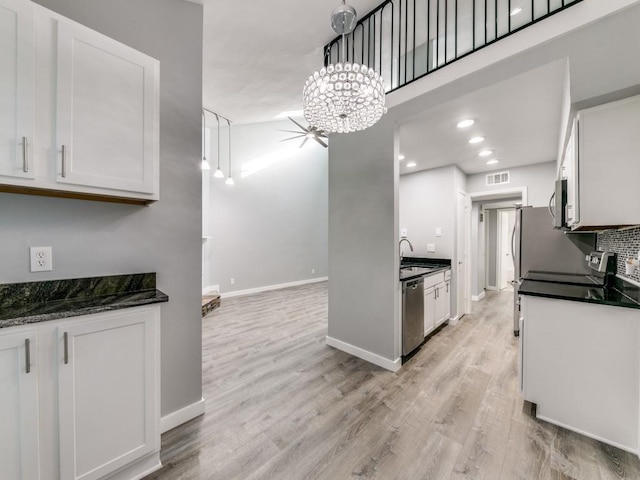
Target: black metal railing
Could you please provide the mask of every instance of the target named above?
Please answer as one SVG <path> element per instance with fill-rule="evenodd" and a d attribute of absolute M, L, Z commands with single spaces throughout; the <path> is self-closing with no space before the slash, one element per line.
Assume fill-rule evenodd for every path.
<path fill-rule="evenodd" d="M 324 47 L 325 65 L 347 61 L 362 63 L 375 69 L 384 79 L 386 92 L 391 92 L 470 54 L 578 3 L 584 0 L 387 0 L 359 20 L 353 32 L 345 37 L 345 49 L 342 48 L 342 37 L 337 37 Z"/>

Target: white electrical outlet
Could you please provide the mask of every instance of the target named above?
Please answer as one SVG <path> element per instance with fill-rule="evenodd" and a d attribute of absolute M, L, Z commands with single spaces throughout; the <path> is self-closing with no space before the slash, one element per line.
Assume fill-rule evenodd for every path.
<path fill-rule="evenodd" d="M 230 284 L 233 285 L 235 284 L 235 280 L 232 276 L 232 278 L 230 278 Z"/>
<path fill-rule="evenodd" d="M 312 274 L 315 274 L 315 268 L 312 268 L 311 271 Z"/>
<path fill-rule="evenodd" d="M 52 271 L 52 247 L 30 247 L 30 272 Z"/>
<path fill-rule="evenodd" d="M 400 237 L 403 238 L 407 238 L 408 233 L 407 228 L 401 228 L 400 233 Z"/>
<path fill-rule="evenodd" d="M 427 245 L 427 252 L 431 253 L 435 253 L 435 244 L 431 243 L 430 243 L 428 244 Z"/>

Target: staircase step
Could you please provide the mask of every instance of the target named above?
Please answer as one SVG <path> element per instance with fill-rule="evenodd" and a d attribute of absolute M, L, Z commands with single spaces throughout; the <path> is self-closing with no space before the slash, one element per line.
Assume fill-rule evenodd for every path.
<path fill-rule="evenodd" d="M 220 306 L 220 296 L 217 292 L 213 292 L 213 293 L 202 296 L 202 317 L 206 316 L 209 313 Z"/>

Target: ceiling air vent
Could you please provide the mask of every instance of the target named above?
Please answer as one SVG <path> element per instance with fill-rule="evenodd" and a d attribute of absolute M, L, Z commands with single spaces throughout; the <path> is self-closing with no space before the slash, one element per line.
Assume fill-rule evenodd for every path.
<path fill-rule="evenodd" d="M 508 184 L 510 181 L 510 175 L 508 171 L 504 171 L 506 172 L 493 173 L 486 176 L 486 185 L 488 186 L 504 184 Z"/>

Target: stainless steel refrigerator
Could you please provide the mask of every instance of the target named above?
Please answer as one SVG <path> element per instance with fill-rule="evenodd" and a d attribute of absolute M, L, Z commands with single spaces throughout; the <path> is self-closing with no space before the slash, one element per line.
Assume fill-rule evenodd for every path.
<path fill-rule="evenodd" d="M 538 271 L 577 274 L 587 274 L 591 273 L 585 260 L 585 256 L 596 249 L 596 235 L 592 233 L 568 234 L 553 227 L 553 220 L 548 209 L 544 207 L 521 207 L 516 209 L 516 219 L 512 237 L 512 251 L 515 270 L 514 279 L 514 335 L 519 336 L 520 304 L 520 298 L 518 290 L 519 284 L 523 277 L 530 271 Z"/>

